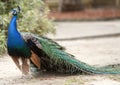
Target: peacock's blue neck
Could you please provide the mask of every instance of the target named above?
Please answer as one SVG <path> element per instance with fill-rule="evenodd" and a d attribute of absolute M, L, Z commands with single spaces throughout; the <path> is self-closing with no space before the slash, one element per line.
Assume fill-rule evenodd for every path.
<path fill-rule="evenodd" d="M 13 36 L 17 34 L 19 35 L 19 33 L 17 29 L 17 25 L 16 21 L 17 19 L 17 15 L 14 15 L 11 20 L 9 26 L 8 33 L 8 37 Z"/>
<path fill-rule="evenodd" d="M 25 44 L 23 39 L 21 35 L 18 31 L 17 28 L 17 24 L 16 19 L 17 21 L 17 15 L 14 15 L 11 20 L 9 25 L 8 32 L 8 43 L 7 41 L 8 46 L 15 46 L 13 47 L 18 46 L 23 46 Z"/>

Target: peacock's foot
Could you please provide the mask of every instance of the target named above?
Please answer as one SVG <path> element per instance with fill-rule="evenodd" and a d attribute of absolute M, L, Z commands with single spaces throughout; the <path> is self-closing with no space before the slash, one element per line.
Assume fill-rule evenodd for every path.
<path fill-rule="evenodd" d="M 26 74 L 28 75 L 22 75 L 21 79 L 33 79 L 35 77 L 30 74 Z"/>

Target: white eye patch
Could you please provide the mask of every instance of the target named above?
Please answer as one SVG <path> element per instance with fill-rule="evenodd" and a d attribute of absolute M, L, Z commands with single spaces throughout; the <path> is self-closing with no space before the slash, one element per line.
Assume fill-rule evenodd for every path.
<path fill-rule="evenodd" d="M 13 14 L 17 14 L 16 10 L 14 13 L 13 11 Z"/>

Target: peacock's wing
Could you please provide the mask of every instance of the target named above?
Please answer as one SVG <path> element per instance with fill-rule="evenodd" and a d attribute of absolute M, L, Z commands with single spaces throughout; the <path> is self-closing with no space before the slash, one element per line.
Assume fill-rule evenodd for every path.
<path fill-rule="evenodd" d="M 34 36 L 31 34 L 30 33 L 22 33 L 22 36 L 25 41 L 27 45 L 30 49 L 31 50 L 31 56 L 30 56 L 30 59 L 32 63 L 34 64 L 37 68 L 40 69 L 41 63 L 40 63 L 40 59 L 39 56 L 35 53 L 34 49 L 36 50 L 37 47 L 39 47 L 39 49 L 41 49 L 41 47 L 40 44 L 38 42 L 36 42 L 36 38 L 34 38 Z M 37 46 L 36 46 L 37 45 Z M 33 49 L 34 48 L 34 49 Z"/>
<path fill-rule="evenodd" d="M 53 71 L 65 73 L 82 73 L 80 72 L 84 73 L 88 73 L 103 74 L 120 74 L 120 71 L 111 70 L 107 69 L 96 68 L 89 65 L 78 60 L 74 58 L 74 56 L 70 54 L 65 52 L 62 46 L 61 46 L 55 42 L 50 39 L 43 37 L 38 37 L 32 34 L 23 34 L 25 35 L 24 39 L 25 39 L 28 45 L 35 54 L 39 57 L 41 62 L 40 61 L 41 65 L 41 70 Z"/>

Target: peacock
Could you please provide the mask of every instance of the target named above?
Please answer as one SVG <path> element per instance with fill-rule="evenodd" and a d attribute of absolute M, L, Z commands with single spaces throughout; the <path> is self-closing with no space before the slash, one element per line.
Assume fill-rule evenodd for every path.
<path fill-rule="evenodd" d="M 76 58 L 72 55 L 66 52 L 65 51 L 64 47 L 63 47 L 51 39 L 42 36 L 38 36 L 34 34 L 30 33 L 20 33 L 17 29 L 17 18 L 20 11 L 20 7 L 16 8 L 18 9 L 14 9 L 10 12 L 12 13 L 12 18 L 8 27 L 8 33 L 7 46 L 8 54 L 9 54 L 16 65 L 24 75 L 25 75 L 29 74 L 32 67 L 36 68 L 39 71 L 47 71 L 63 73 L 70 74 L 76 74 L 74 73 L 81 74 L 116 74 L 120 74 L 120 70 L 113 69 L 109 68 L 102 68 L 94 67 L 83 62 L 79 60 L 75 59 Z"/>

